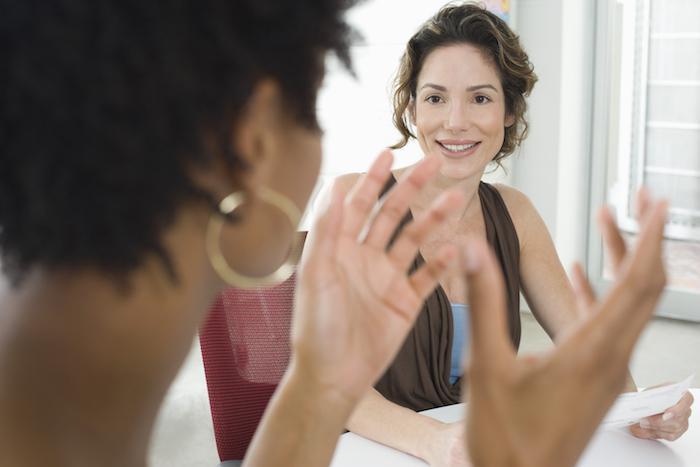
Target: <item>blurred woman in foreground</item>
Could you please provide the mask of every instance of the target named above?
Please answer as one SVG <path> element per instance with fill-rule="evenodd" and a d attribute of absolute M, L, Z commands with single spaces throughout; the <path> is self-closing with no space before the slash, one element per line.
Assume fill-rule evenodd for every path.
<path fill-rule="evenodd" d="M 326 53 L 332 50 L 347 62 L 348 28 L 341 17 L 351 2 L 345 0 L 148 2 L 130 0 L 89 2 L 62 0 L 51 2 L 1 0 L 0 9 L 2 108 L 0 116 L 0 245 L 4 280 L 0 294 L 0 466 L 143 466 L 154 420 L 163 396 L 188 351 L 205 309 L 225 284 L 264 283 L 282 276 L 299 215 L 308 200 L 320 164 L 320 134 L 313 109 Z M 558 349 L 537 362 L 515 362 L 505 334 L 500 277 L 486 246 L 477 239 L 463 251 L 448 247 L 409 277 L 405 273 L 423 239 L 464 203 L 459 194 L 445 193 L 387 249 L 388 240 L 413 197 L 439 171 L 439 161 L 428 158 L 396 184 L 376 216 L 370 211 L 390 172 L 392 155 L 383 152 L 366 175 L 347 192 L 337 190 L 317 225 L 300 270 L 291 364 L 266 413 L 246 460 L 249 465 L 325 466 L 353 408 L 390 361 L 411 326 L 423 300 L 452 261 L 461 264 L 468 278 L 474 331 L 471 369 L 479 383 L 471 386 L 468 436 L 472 458 L 477 465 L 572 465 L 624 381 L 624 370 L 631 350 L 663 287 L 660 247 L 664 204 L 644 206 L 644 226 L 637 251 L 628 256 L 609 218 L 604 224 L 620 274 L 619 282 L 601 304 L 582 286 L 581 311 L 596 311 Z M 595 368 L 597 379 L 583 378 Z"/>

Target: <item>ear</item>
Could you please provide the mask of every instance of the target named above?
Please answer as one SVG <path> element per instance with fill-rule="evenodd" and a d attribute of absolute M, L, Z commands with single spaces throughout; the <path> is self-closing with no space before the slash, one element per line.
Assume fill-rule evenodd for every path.
<path fill-rule="evenodd" d="M 270 165 L 274 163 L 273 136 L 278 127 L 281 116 L 281 93 L 278 85 L 273 80 L 262 80 L 256 84 L 247 102 L 233 125 L 230 138 L 230 143 L 236 157 L 242 160 L 243 169 L 234 168 L 221 157 L 219 143 L 214 135 L 210 139 L 213 159 L 206 167 L 193 169 L 192 175 L 197 185 L 218 200 L 222 199 L 233 191 L 240 190 L 246 191 L 257 185 Z"/>
<path fill-rule="evenodd" d="M 505 120 L 505 127 L 508 128 L 515 124 L 515 116 L 512 114 L 507 114 Z"/>
<path fill-rule="evenodd" d="M 278 84 L 273 80 L 265 79 L 256 84 L 242 112 L 235 123 L 232 133 L 232 145 L 237 156 L 241 158 L 248 168 L 246 172 L 253 174 L 257 170 L 270 163 L 269 159 L 274 155 L 271 150 L 272 139 L 279 126 L 282 111 L 281 98 L 281 91 Z"/>

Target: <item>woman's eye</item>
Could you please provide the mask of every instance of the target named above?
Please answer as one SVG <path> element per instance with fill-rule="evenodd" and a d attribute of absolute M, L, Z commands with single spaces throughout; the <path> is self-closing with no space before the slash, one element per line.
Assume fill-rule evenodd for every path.
<path fill-rule="evenodd" d="M 436 104 L 442 101 L 440 97 L 435 95 L 431 95 L 426 98 L 426 101 L 432 104 Z"/>
<path fill-rule="evenodd" d="M 488 102 L 490 102 L 490 98 L 486 96 L 482 95 L 479 95 L 475 97 L 475 99 L 476 103 L 480 104 L 484 104 Z"/>

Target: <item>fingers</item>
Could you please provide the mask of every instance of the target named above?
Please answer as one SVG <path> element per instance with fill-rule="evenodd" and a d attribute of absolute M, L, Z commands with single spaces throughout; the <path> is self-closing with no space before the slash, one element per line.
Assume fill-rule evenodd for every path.
<path fill-rule="evenodd" d="M 504 284 L 501 271 L 494 256 L 489 249 L 485 241 L 480 239 L 470 239 L 467 243 L 464 253 L 464 267 L 466 272 L 469 295 L 471 334 L 471 347 L 470 354 L 473 367 L 480 364 L 492 366 L 514 360 L 514 351 L 508 337 L 506 318 L 506 302 Z"/>
<path fill-rule="evenodd" d="M 608 207 L 602 207 L 598 213 L 598 225 L 603 237 L 605 247 L 610 259 L 614 274 L 617 276 L 621 264 L 627 253 L 627 250 L 625 242 Z"/>
<path fill-rule="evenodd" d="M 440 165 L 440 159 L 432 157 L 428 157 L 424 159 L 402 178 L 397 183 L 386 196 L 382 199 L 378 213 L 371 223 L 365 241 L 369 245 L 383 250 L 386 246 L 397 227 L 408 211 L 410 203 L 422 189 L 438 172 Z"/>
<path fill-rule="evenodd" d="M 432 260 L 428 261 L 413 273 L 410 277 L 410 282 L 413 289 L 421 302 L 434 290 L 440 280 L 457 258 L 458 254 L 456 247 L 449 245 L 445 245 L 439 250 L 437 254 Z"/>
<path fill-rule="evenodd" d="M 686 391 L 683 396 L 677 404 L 671 407 L 665 411 L 662 417 L 663 421 L 668 421 L 674 419 L 682 419 L 684 416 L 689 414 L 694 398 L 690 392 Z"/>
<path fill-rule="evenodd" d="M 642 224 L 646 221 L 652 205 L 651 201 L 651 197 L 647 188 L 643 187 L 637 192 L 636 201 L 636 210 L 637 218 Z"/>
<path fill-rule="evenodd" d="M 462 194 L 455 191 L 451 191 L 440 196 L 427 212 L 424 213 L 417 219 L 404 228 L 400 235 L 393 244 L 389 251 L 389 257 L 397 266 L 400 270 L 407 270 L 415 258 L 419 248 L 425 241 L 432 232 L 446 221 L 449 214 L 463 208 L 465 200 Z"/>
<path fill-rule="evenodd" d="M 678 439 L 688 428 L 688 422 L 692 412 L 691 408 L 694 398 L 690 392 L 686 391 L 683 395 L 679 402 L 662 413 L 642 419 L 639 423 L 630 427 L 631 433 L 635 436 L 644 439 L 664 439 L 670 441 Z"/>
<path fill-rule="evenodd" d="M 625 259 L 617 281 L 603 302 L 601 313 L 604 322 L 600 326 L 609 327 L 610 333 L 599 333 L 602 338 L 605 334 L 611 339 L 614 334 L 618 344 L 630 352 L 643 327 L 651 316 L 665 284 L 665 272 L 661 256 L 663 233 L 666 216 L 667 206 L 666 202 L 657 202 L 648 207 L 649 213 L 640 232 L 635 250 Z"/>
<path fill-rule="evenodd" d="M 639 423 L 630 427 L 631 433 L 635 436 L 644 439 L 664 439 L 669 441 L 673 441 L 679 438 L 688 428 L 688 423 L 691 412 L 689 408 L 681 413 L 669 412 L 668 410 L 662 414 L 656 415 L 642 419 Z"/>
<path fill-rule="evenodd" d="M 390 150 L 386 150 L 381 153 L 373 163 L 368 172 L 362 176 L 348 194 L 345 201 L 345 213 L 342 224 L 342 232 L 355 238 L 359 237 L 360 233 L 365 225 L 372 210 L 376 203 L 380 192 L 388 179 L 393 161 L 393 156 Z"/>
<path fill-rule="evenodd" d="M 694 396 L 688 391 L 686 391 L 680 402 L 686 404 L 687 408 L 689 409 L 691 408 L 694 401 Z"/>
<path fill-rule="evenodd" d="M 405 321 L 412 323 L 421 310 L 421 304 L 429 294 L 433 292 L 439 281 L 446 273 L 457 257 L 457 251 L 455 247 L 450 245 L 444 245 L 432 259 L 424 264 L 408 278 L 410 289 L 407 290 L 405 273 L 398 274 L 390 286 L 386 296 L 392 297 L 393 307 Z"/>
<path fill-rule="evenodd" d="M 585 317 L 591 312 L 596 302 L 596 298 L 595 293 L 582 268 L 581 263 L 575 262 L 572 268 L 572 283 L 578 306 L 579 313 Z"/>
<path fill-rule="evenodd" d="M 658 267 L 663 265 L 661 261 L 663 235 L 667 214 L 668 204 L 664 200 L 651 205 L 648 209 L 648 213 L 640 231 L 635 252 L 630 262 L 630 270 L 637 270 L 637 268 Z M 644 269 L 638 270 L 643 271 Z"/>

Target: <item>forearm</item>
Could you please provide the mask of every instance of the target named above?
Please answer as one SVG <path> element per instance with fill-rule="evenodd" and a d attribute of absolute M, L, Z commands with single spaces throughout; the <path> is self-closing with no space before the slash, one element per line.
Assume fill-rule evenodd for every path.
<path fill-rule="evenodd" d="M 338 439 L 354 406 L 353 401 L 346 400 L 331 388 L 318 388 L 304 376 L 303 372 L 292 369 L 286 374 L 265 413 L 248 451 L 244 463 L 245 467 L 272 467 L 276 466 L 295 467 L 329 466 Z"/>
<path fill-rule="evenodd" d="M 428 461 L 432 441 L 440 427 L 444 424 L 429 417 L 420 414 L 389 401 L 374 389 L 370 389 L 365 396 L 358 404 L 350 418 L 347 427 L 352 432 L 369 439 Z"/>

